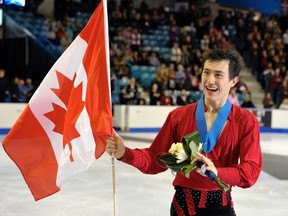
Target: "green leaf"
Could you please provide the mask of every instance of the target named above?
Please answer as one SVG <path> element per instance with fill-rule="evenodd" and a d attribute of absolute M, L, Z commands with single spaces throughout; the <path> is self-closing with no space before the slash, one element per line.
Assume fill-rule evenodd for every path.
<path fill-rule="evenodd" d="M 171 154 L 170 153 L 164 154 L 160 157 L 160 161 L 166 165 L 167 167 L 173 171 L 180 172 L 189 178 L 190 177 L 190 173 L 195 169 L 195 165 L 191 164 L 191 160 L 195 157 L 191 156 L 192 154 L 192 150 L 193 148 L 195 153 L 199 148 L 200 139 L 200 135 L 198 131 L 194 131 L 194 132 L 182 137 L 182 141 L 184 150 L 187 155 L 189 155 L 188 159 L 180 163 L 177 163 L 177 158 Z"/>
<path fill-rule="evenodd" d="M 197 147 L 198 146 L 200 142 L 200 135 L 198 131 L 195 131 L 187 135 L 182 138 L 182 142 L 184 147 L 184 149 L 187 155 L 191 155 L 191 147 L 189 146 L 192 140 L 193 141 L 196 143 Z"/>
<path fill-rule="evenodd" d="M 187 160 L 180 163 L 177 163 L 177 159 L 171 154 L 165 154 L 160 157 L 160 161 L 163 163 L 169 168 L 173 171 L 180 172 L 178 171 L 182 171 L 182 167 L 190 164 L 190 161 Z"/>

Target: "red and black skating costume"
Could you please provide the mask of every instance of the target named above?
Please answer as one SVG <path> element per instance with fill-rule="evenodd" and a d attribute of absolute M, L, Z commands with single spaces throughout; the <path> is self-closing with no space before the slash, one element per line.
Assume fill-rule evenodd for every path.
<path fill-rule="evenodd" d="M 212 151 L 205 155 L 213 162 L 218 171 L 218 177 L 230 186 L 236 186 L 244 188 L 248 188 L 254 184 L 258 178 L 262 168 L 262 159 L 260 145 L 259 125 L 257 120 L 253 114 L 247 110 L 237 106 L 233 105 L 226 124 L 215 145 Z M 210 215 L 208 211 L 212 211 L 214 216 L 219 212 L 219 215 L 234 215 L 233 204 L 231 194 L 231 190 L 228 192 L 222 192 L 217 185 L 208 178 L 200 175 L 194 171 L 188 178 L 181 174 L 177 173 L 173 182 L 176 191 L 171 206 L 171 215 L 185 216 L 190 215 Z M 195 114 L 197 103 L 193 103 L 186 106 L 180 107 L 170 112 L 163 126 L 150 147 L 145 149 L 131 149 L 127 147 L 125 154 L 120 160 L 135 167 L 145 174 L 156 174 L 166 170 L 165 166 L 161 166 L 159 159 L 159 154 L 168 152 L 172 143 L 181 142 L 183 136 L 197 130 L 195 118 Z M 220 214 L 223 210 L 225 214 Z"/>

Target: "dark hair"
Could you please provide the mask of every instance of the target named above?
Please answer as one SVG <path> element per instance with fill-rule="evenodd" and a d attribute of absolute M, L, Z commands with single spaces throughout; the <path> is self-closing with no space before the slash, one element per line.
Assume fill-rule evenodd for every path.
<path fill-rule="evenodd" d="M 241 56 L 237 51 L 233 50 L 218 49 L 214 49 L 212 50 L 208 50 L 204 52 L 203 57 L 203 64 L 202 68 L 203 68 L 206 61 L 217 62 L 225 60 L 229 61 L 229 78 L 232 79 L 237 76 L 239 76 L 241 69 L 244 64 L 243 60 Z"/>

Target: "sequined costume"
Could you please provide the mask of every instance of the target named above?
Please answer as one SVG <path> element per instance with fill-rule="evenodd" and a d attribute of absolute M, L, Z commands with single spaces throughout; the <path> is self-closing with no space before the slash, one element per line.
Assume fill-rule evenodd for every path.
<path fill-rule="evenodd" d="M 247 188 L 253 185 L 258 178 L 262 168 L 262 159 L 260 147 L 259 126 L 258 122 L 254 115 L 246 109 L 233 105 L 226 124 L 213 150 L 206 155 L 214 164 L 217 168 L 219 178 L 231 186 L 238 186 L 243 188 Z M 163 126 L 150 147 L 145 149 L 131 149 L 127 147 L 125 154 L 120 160 L 135 167 L 145 174 L 154 174 L 165 171 L 167 168 L 160 163 L 159 158 L 160 154 L 168 151 L 172 143 L 181 142 L 182 137 L 196 130 L 195 113 L 197 102 L 186 106 L 180 107 L 170 112 Z M 230 192 L 226 193 L 219 190 L 218 186 L 209 179 L 195 172 L 191 172 L 190 178 L 186 178 L 184 175 L 177 173 L 173 182 L 176 192 L 172 204 L 171 211 L 175 211 L 174 215 L 196 215 L 195 213 L 198 209 L 213 208 L 212 202 L 215 208 L 226 206 L 233 209 L 233 204 Z M 219 202 L 214 200 L 210 201 L 211 197 L 222 196 Z M 184 200 L 179 199 L 179 194 L 183 193 Z M 199 197 L 194 194 L 199 193 Z M 181 213 L 183 211 L 187 212 Z"/>

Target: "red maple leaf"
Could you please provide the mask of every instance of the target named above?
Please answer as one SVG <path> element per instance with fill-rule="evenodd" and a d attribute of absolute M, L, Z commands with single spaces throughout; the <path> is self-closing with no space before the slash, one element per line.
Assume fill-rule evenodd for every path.
<path fill-rule="evenodd" d="M 74 83 L 76 77 L 76 73 L 72 80 L 69 79 L 64 75 L 56 70 L 57 79 L 58 77 L 59 88 L 55 88 L 51 89 L 65 105 L 66 109 L 52 102 L 53 110 L 44 115 L 51 120 L 55 125 L 53 131 L 63 135 L 63 150 L 67 144 L 70 150 L 70 161 L 74 161 L 72 154 L 72 150 L 73 150 L 71 142 L 74 139 L 80 136 L 80 135 L 76 129 L 75 126 L 77 120 L 84 107 L 84 103 L 82 100 L 82 83 L 75 88 Z"/>

